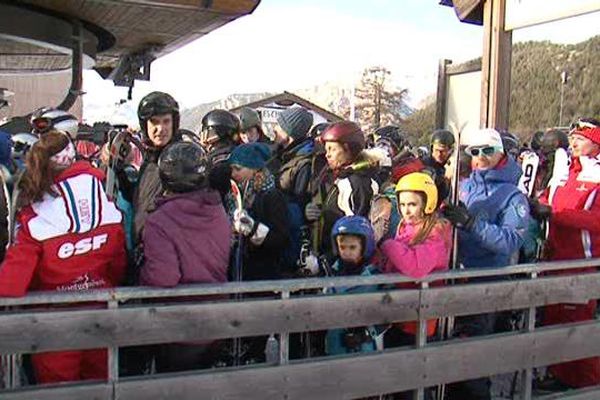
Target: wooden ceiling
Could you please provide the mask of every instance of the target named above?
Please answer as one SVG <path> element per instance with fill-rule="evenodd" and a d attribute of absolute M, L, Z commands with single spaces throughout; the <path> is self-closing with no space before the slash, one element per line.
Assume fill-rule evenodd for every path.
<path fill-rule="evenodd" d="M 98 40 L 95 68 L 114 68 L 122 55 L 152 46 L 158 58 L 240 17 L 251 13 L 258 5 L 261 0 L 71 0 L 21 0 L 8 2 L 0 0 L 0 8 L 3 3 L 66 20 L 76 19 L 83 22 L 86 29 L 94 34 Z M 70 57 L 54 50 L 33 45 L 29 43 L 1 38 L 0 43 L 0 71 L 49 71 L 69 68 L 71 62 Z"/>

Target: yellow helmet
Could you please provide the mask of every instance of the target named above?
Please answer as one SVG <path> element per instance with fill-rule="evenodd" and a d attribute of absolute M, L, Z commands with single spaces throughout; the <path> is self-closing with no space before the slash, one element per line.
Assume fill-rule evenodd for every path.
<path fill-rule="evenodd" d="M 438 190 L 431 176 L 426 173 L 420 172 L 416 172 L 405 175 L 400 179 L 395 188 L 395 192 L 398 193 L 405 191 L 423 192 L 426 197 L 426 202 L 424 210 L 424 214 L 432 214 L 436 209 L 438 198 Z"/>

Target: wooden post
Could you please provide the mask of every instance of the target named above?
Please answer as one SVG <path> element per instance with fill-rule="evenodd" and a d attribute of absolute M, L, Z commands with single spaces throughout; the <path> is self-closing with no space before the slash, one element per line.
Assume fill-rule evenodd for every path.
<path fill-rule="evenodd" d="M 484 37 L 482 63 L 481 117 L 479 126 L 507 130 L 509 123 L 510 86 L 511 72 L 512 32 L 504 30 L 506 0 L 485 0 L 483 12 L 484 26 Z"/>
<path fill-rule="evenodd" d="M 435 129 L 444 129 L 445 127 L 447 100 L 447 66 L 453 62 L 447 59 L 442 59 L 439 61 L 438 74 L 437 86 L 436 103 L 436 110 Z"/>

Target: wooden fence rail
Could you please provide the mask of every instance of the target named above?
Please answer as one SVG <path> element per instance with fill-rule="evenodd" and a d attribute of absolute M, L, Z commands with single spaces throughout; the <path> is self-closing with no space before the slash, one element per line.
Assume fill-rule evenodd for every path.
<path fill-rule="evenodd" d="M 116 309 L 119 292 L 92 293 L 97 299 L 106 295 L 112 309 L 82 309 L 14 310 L 0 314 L 0 354 L 33 353 L 41 351 L 109 347 L 114 357 L 117 348 L 123 346 L 282 333 L 284 339 L 287 333 L 415 320 L 422 325 L 429 318 L 475 314 L 505 310 L 529 310 L 535 315 L 535 307 L 563 302 L 580 303 L 600 297 L 600 272 L 571 275 L 555 275 L 536 278 L 537 271 L 582 267 L 581 263 L 552 263 L 519 269 L 520 277 L 489 282 L 467 283 L 432 288 L 422 283 L 420 289 L 388 289 L 366 294 L 289 296 L 290 286 L 302 287 L 345 286 L 349 284 L 392 283 L 403 280 L 393 277 L 312 280 L 296 283 L 289 281 L 278 287 L 276 282 L 253 283 L 224 288 L 234 294 L 247 285 L 250 292 L 257 292 L 259 287 L 281 292 L 281 298 L 266 294 L 266 298 L 184 304 L 127 304 Z M 1 399 L 195 399 L 200 397 L 210 399 L 348 399 L 407 390 L 467 379 L 534 368 L 560 362 L 600 355 L 600 321 L 584 322 L 474 338 L 448 341 L 407 349 L 392 349 L 372 354 L 302 360 L 288 363 L 286 359 L 278 366 L 256 366 L 134 378 L 119 378 L 113 358 L 110 382 L 63 385 L 52 388 L 26 388 L 0 392 Z M 600 399 L 600 388 L 570 393 L 568 399 Z M 178 294 L 222 294 L 212 287 L 181 289 Z M 482 276 L 514 274 L 516 269 L 483 270 Z M 124 290 L 126 298 L 148 297 L 147 293 L 134 295 Z M 586 265 L 600 265 L 600 260 L 587 260 Z M 443 277 L 465 277 L 465 271 Z M 19 305 L 18 300 L 8 300 L 12 306 Z M 23 303 L 32 304 L 36 302 L 23 299 Z"/>

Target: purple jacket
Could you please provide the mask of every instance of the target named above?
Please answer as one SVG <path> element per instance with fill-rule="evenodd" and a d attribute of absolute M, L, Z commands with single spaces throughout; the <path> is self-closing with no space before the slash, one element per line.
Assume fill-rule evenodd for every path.
<path fill-rule="evenodd" d="M 192 192 L 157 198 L 157 209 L 148 216 L 143 233 L 145 263 L 140 272 L 140 284 L 149 286 L 172 287 L 179 284 L 198 283 L 211 283 L 226 282 L 232 230 L 218 191 L 201 190 Z"/>

